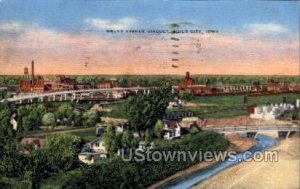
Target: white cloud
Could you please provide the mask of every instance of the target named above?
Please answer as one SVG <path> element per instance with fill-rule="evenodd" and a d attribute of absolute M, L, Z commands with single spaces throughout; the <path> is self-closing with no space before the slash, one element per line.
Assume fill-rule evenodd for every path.
<path fill-rule="evenodd" d="M 249 24 L 247 28 L 250 29 L 250 33 L 256 35 L 274 34 L 280 34 L 288 32 L 288 29 L 285 27 L 279 24 L 273 23 L 252 23 L 254 24 Z"/>
<path fill-rule="evenodd" d="M 124 18 L 116 20 L 105 19 L 89 18 L 90 19 L 85 19 L 84 22 L 90 26 L 97 29 L 116 29 L 114 30 L 121 29 L 128 29 L 134 26 L 137 22 L 137 20 L 133 18 Z"/>
<path fill-rule="evenodd" d="M 13 31 L 18 32 L 22 30 L 23 26 L 24 25 L 20 22 L 12 21 L 14 22 L 8 22 L 0 23 L 0 30 L 8 32 L 12 32 Z"/>

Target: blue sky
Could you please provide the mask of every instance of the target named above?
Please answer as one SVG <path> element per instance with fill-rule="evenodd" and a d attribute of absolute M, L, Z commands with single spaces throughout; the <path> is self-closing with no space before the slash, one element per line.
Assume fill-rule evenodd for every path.
<path fill-rule="evenodd" d="M 136 74 L 182 74 L 191 69 L 198 74 L 245 74 L 292 75 L 299 74 L 299 13 L 300 5 L 299 1 L 187 1 L 157 0 L 122 1 L 96 0 L 0 0 L 0 74 L 22 74 L 23 67 L 28 65 L 33 59 L 39 62 L 40 68 L 36 73 L 45 74 Z M 180 29 L 219 30 L 218 34 L 209 35 L 181 34 L 180 62 L 177 69 L 172 69 L 172 48 L 168 35 L 146 34 L 126 34 L 114 35 L 104 32 L 108 29 L 170 29 L 170 23 L 180 23 Z M 90 63 L 88 67 L 82 67 L 87 60 L 87 56 Z M 201 43 L 201 54 L 198 48 L 196 43 Z"/>
<path fill-rule="evenodd" d="M 263 1 L 214 1 L 210 2 L 206 1 L 154 1 L 150 0 L 146 1 L 112 1 L 90 0 L 76 0 L 72 1 L 58 0 L 2 0 L 0 3 L 0 22 L 15 21 L 19 21 L 27 23 L 37 23 L 43 27 L 70 32 L 87 31 L 85 19 L 94 18 L 109 19 L 115 21 L 119 19 L 126 18 L 137 19 L 134 28 L 162 28 L 166 27 L 166 23 L 176 21 L 188 21 L 194 23 L 195 27 L 219 29 L 224 32 L 234 32 L 242 30 L 246 24 L 255 23 L 273 23 L 280 24 L 288 29 L 293 33 L 298 33 L 299 27 L 299 10 L 299 3 L 295 1 L 275 1 L 271 2 Z"/>

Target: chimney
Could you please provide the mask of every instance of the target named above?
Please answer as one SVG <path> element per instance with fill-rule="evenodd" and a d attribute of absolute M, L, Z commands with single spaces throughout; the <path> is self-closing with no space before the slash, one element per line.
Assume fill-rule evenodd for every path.
<path fill-rule="evenodd" d="M 34 61 L 32 61 L 31 64 L 31 69 L 32 77 L 32 81 L 34 81 L 34 77 L 35 79 L 34 74 Z"/>

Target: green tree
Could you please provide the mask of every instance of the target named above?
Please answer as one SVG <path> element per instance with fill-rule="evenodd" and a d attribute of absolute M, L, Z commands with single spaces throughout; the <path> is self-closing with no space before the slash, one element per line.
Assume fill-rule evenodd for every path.
<path fill-rule="evenodd" d="M 71 168 L 75 167 L 78 162 L 78 159 L 77 154 L 79 153 L 82 146 L 82 141 L 80 137 L 79 136 L 71 135 L 54 135 L 52 136 L 47 136 L 46 139 L 44 148 L 45 152 L 47 155 L 48 162 L 52 172 L 66 171 L 71 169 Z"/>
<path fill-rule="evenodd" d="M 155 125 L 154 131 L 155 135 L 159 138 L 162 138 L 162 134 L 164 126 L 162 120 L 158 120 Z"/>
<path fill-rule="evenodd" d="M 12 124 L 11 126 L 10 121 L 11 111 L 9 105 L 7 102 L 3 102 L 5 103 L 0 103 L 0 136 L 11 136 L 15 133 L 13 133 Z"/>
<path fill-rule="evenodd" d="M 97 122 L 98 123 L 100 120 L 100 115 L 98 111 L 93 111 L 91 110 L 89 111 L 85 113 L 84 112 L 83 118 L 84 116 L 84 123 L 88 126 L 95 126 Z"/>
<path fill-rule="evenodd" d="M 136 141 L 134 137 L 132 132 L 129 131 L 125 131 L 122 135 L 122 140 L 121 138 L 122 146 L 122 147 L 127 148 L 135 147 L 136 145 Z"/>
<path fill-rule="evenodd" d="M 148 146 L 152 141 L 152 135 L 150 130 L 148 128 L 145 133 L 145 141 Z"/>
<path fill-rule="evenodd" d="M 54 127 L 56 125 L 56 121 L 55 114 L 53 113 L 47 113 L 43 115 L 42 121 L 43 125 L 50 126 Z"/>
<path fill-rule="evenodd" d="M 126 109 L 127 114 L 127 118 L 131 124 L 139 134 L 141 137 L 141 133 L 146 131 L 148 129 L 153 130 L 154 126 L 158 119 L 162 119 L 162 118 L 165 113 L 167 107 L 172 96 L 170 88 L 163 88 L 147 95 L 138 95 L 134 97 L 129 98 L 125 107 Z"/>
<path fill-rule="evenodd" d="M 117 142 L 117 138 L 115 130 L 115 127 L 111 125 L 108 125 L 103 135 L 104 144 L 108 153 L 112 155 L 116 153 L 118 149 Z"/>

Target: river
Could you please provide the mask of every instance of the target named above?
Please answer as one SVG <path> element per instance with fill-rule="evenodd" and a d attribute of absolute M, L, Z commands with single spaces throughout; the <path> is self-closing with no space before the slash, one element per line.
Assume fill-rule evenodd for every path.
<path fill-rule="evenodd" d="M 164 188 L 179 189 L 186 188 L 190 188 L 195 185 L 200 183 L 209 178 L 230 167 L 243 161 L 244 161 L 244 154 L 245 152 L 241 153 L 237 153 L 235 160 L 230 159 L 230 158 L 225 161 L 219 163 L 207 169 L 198 171 L 190 175 L 175 181 L 165 186 Z M 257 141 L 256 146 L 249 150 L 252 154 L 259 151 L 262 151 L 269 148 L 274 146 L 278 143 L 277 142 L 276 140 L 268 136 L 262 135 L 258 135 L 256 139 Z"/>

